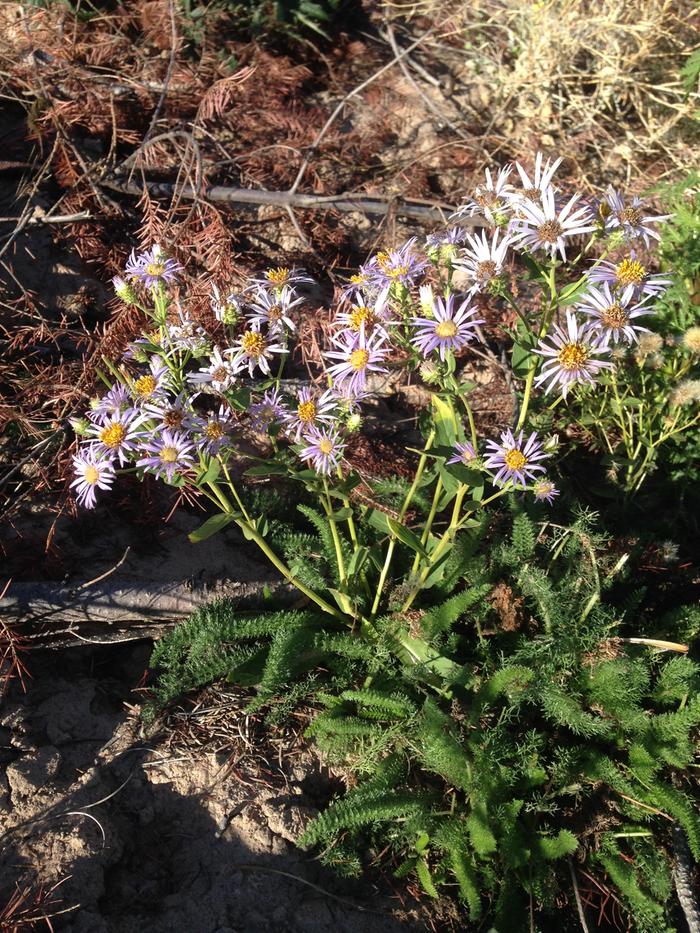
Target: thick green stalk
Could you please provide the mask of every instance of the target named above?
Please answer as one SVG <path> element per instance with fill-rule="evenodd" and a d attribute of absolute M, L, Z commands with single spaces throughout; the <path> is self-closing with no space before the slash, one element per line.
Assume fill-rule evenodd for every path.
<path fill-rule="evenodd" d="M 411 486 L 406 496 L 399 513 L 399 522 L 403 522 L 404 518 L 420 482 L 427 462 L 427 453 L 435 440 L 435 430 L 432 429 L 427 439 Z M 385 559 L 371 611 L 371 616 L 376 615 L 385 583 L 390 569 L 396 542 L 396 539 L 392 532 Z"/>
<path fill-rule="evenodd" d="M 545 310 L 538 334 L 538 339 L 542 339 L 546 333 L 557 306 L 556 275 L 556 265 L 554 259 L 552 261 L 547 279 L 550 291 L 550 299 L 549 308 Z M 526 379 L 525 389 L 515 430 L 518 431 L 524 426 L 530 402 L 531 394 L 539 358 L 533 354 L 533 358 L 530 365 Z"/>
<path fill-rule="evenodd" d="M 223 512 L 231 516 L 247 537 L 254 541 L 270 562 L 282 575 L 290 583 L 321 609 L 334 617 L 347 622 L 347 617 L 317 594 L 307 587 L 295 577 L 287 566 L 276 554 L 258 531 L 253 522 L 235 514 L 231 505 L 218 487 L 216 483 L 208 483 L 214 495 L 208 494 L 205 489 L 200 490 L 212 501 L 221 507 Z"/>
<path fill-rule="evenodd" d="M 429 539 L 430 531 L 437 512 L 438 505 L 442 492 L 442 479 L 438 476 L 430 512 L 421 537 L 421 545 L 425 548 Z M 416 552 L 411 571 L 412 575 L 416 573 L 421 559 L 420 554 Z"/>
<path fill-rule="evenodd" d="M 330 499 L 327 480 L 324 475 L 323 480 L 324 495 L 322 498 L 322 502 L 327 515 L 333 541 L 341 586 L 345 585 L 346 579 L 346 574 L 342 549 L 335 518 L 333 516 L 333 508 Z"/>

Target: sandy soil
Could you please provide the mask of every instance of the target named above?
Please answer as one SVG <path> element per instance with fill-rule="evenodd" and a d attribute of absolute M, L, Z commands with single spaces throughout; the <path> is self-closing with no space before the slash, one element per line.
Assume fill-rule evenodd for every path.
<path fill-rule="evenodd" d="M 33 656 L 34 676 L 25 695 L 16 689 L 0 710 L 0 806 L 0 892 L 5 903 L 15 883 L 37 885 L 65 879 L 56 894 L 54 929 L 74 933 L 213 933 L 269 931 L 361 933 L 427 929 L 418 908 L 401 906 L 412 899 L 393 891 L 390 880 L 370 876 L 359 883 L 341 882 L 293 844 L 307 822 L 340 785 L 299 740 L 287 735 L 274 744 L 251 733 L 255 726 L 241 710 L 240 698 L 232 694 L 216 696 L 217 716 L 232 705 L 219 741 L 194 747 L 178 739 L 172 727 L 153 737 L 145 733 L 131 690 L 142 678 L 150 651 L 150 643 L 125 646 L 63 650 Z M 179 720 L 189 735 L 207 732 L 201 720 L 210 716 L 203 707 Z"/>

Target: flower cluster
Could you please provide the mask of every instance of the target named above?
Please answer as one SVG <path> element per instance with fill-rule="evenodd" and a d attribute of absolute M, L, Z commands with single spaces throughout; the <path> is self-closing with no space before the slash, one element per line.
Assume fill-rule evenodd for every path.
<path fill-rule="evenodd" d="M 241 448 L 234 436 L 247 428 L 268 433 L 276 450 L 289 449 L 301 464 L 324 476 L 343 475 L 348 435 L 361 424 L 362 405 L 378 384 L 402 368 L 412 369 L 437 392 L 459 394 L 455 374 L 459 361 L 482 336 L 484 302 L 504 297 L 530 329 L 530 362 L 524 404 L 516 427 L 487 442 L 484 457 L 479 456 L 473 424 L 471 441 L 457 443 L 444 466 L 486 471 L 495 487 L 531 489 L 536 499 L 549 502 L 559 493 L 540 463 L 550 456 L 535 432 L 524 429 L 531 387 L 567 396 L 577 385 L 593 386 L 604 372 L 613 369 L 617 345 L 636 345 L 653 336 L 638 320 L 652 315 L 652 303 L 670 284 L 669 278 L 649 270 L 641 248 L 658 235 L 652 226 L 666 218 L 647 212 L 639 198 L 628 200 L 611 188 L 597 205 L 575 195 L 563 196 L 554 179 L 563 159 L 546 159 L 538 152 L 532 172 L 519 163 L 487 174 L 444 231 L 430 234 L 422 246 L 415 236 L 396 248 L 380 250 L 366 262 L 344 287 L 317 383 L 286 390 L 282 380 L 283 365 L 298 334 L 298 316 L 305 297 L 298 290 L 312 279 L 296 267 L 272 266 L 235 293 L 212 284 L 211 306 L 218 327 L 210 334 L 170 292 L 183 268 L 158 245 L 130 257 L 123 275 L 113 280 L 119 297 L 140 306 L 152 319 L 148 330 L 128 348 L 121 371 L 124 377 L 96 400 L 79 428 L 81 447 L 75 459 L 75 487 L 80 503 L 93 508 L 98 490 L 110 490 L 119 466 L 152 473 L 172 484 L 197 483 L 215 457 L 223 462 Z M 571 244 L 592 233 L 580 259 L 597 239 L 611 241 L 604 258 L 594 259 L 561 313 L 553 282 Z M 528 322 L 510 291 L 514 256 L 524 252 L 552 293 L 538 321 Z M 695 348 L 700 339 L 690 331 L 685 342 Z M 624 255 L 607 259 L 611 249 L 622 246 Z M 678 405 L 694 393 L 678 393 Z"/>

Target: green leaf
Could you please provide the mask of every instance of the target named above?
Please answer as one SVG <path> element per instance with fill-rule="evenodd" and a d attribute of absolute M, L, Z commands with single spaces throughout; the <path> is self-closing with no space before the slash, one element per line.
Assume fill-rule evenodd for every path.
<path fill-rule="evenodd" d="M 217 479 L 220 473 L 221 466 L 219 460 L 212 458 L 207 466 L 197 477 L 196 482 L 198 486 L 216 482 Z"/>
<path fill-rule="evenodd" d="M 231 513 L 220 513 L 211 517 L 197 529 L 188 535 L 189 540 L 193 543 L 198 543 L 212 536 L 224 528 L 233 521 L 238 516 Z"/>
<path fill-rule="evenodd" d="M 576 282 L 565 287 L 559 295 L 557 300 L 560 307 L 565 307 L 576 303 L 587 287 L 589 282 L 585 275 Z"/>
<path fill-rule="evenodd" d="M 355 610 L 351 599 L 347 594 L 333 588 L 329 588 L 328 592 L 332 595 L 340 610 L 348 615 L 353 616 L 355 615 Z"/>
<path fill-rule="evenodd" d="M 427 553 L 420 540 L 412 531 L 389 516 L 385 516 L 390 530 L 400 541 L 424 558 L 428 557 Z"/>
<path fill-rule="evenodd" d="M 451 404 L 436 394 L 432 394 L 433 420 L 438 444 L 454 448 L 456 442 L 464 436 Z"/>
<path fill-rule="evenodd" d="M 438 898 L 438 893 L 433 883 L 428 864 L 426 860 L 421 858 L 417 860 L 415 870 L 422 887 L 429 896 L 434 898 Z"/>
<path fill-rule="evenodd" d="M 347 571 L 349 576 L 353 576 L 361 570 L 365 563 L 369 555 L 369 549 L 364 546 L 359 546 L 354 551 L 347 564 Z"/>
<path fill-rule="evenodd" d="M 245 471 L 245 475 L 252 476 L 285 475 L 288 473 L 287 467 L 273 461 L 255 465 Z"/>

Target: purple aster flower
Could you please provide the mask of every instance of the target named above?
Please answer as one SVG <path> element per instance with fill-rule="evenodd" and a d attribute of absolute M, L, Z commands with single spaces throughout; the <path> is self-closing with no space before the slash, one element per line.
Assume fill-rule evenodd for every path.
<path fill-rule="evenodd" d="M 435 234 L 429 234 L 426 238 L 426 248 L 439 249 L 446 246 L 450 247 L 458 245 L 464 242 L 466 234 L 465 230 L 459 226 L 455 226 Z"/>
<path fill-rule="evenodd" d="M 162 365 L 159 357 L 153 357 L 149 363 L 149 372 L 135 379 L 132 386 L 132 394 L 137 404 L 146 402 L 162 396 L 167 391 L 171 389 L 172 375 L 167 366 Z"/>
<path fill-rule="evenodd" d="M 168 481 L 172 481 L 175 471 L 180 472 L 191 467 L 194 463 L 193 451 L 194 445 L 185 434 L 164 429 L 161 434 L 157 435 L 152 442 L 142 444 L 142 449 L 151 455 L 143 457 L 136 462 L 137 466 L 146 468 L 147 472 L 152 472 L 161 478 L 164 474 Z"/>
<path fill-rule="evenodd" d="M 178 308 L 178 320 L 167 324 L 166 328 L 171 349 L 189 352 L 195 354 L 200 354 L 207 348 L 209 341 L 205 330 L 194 322 L 182 308 Z"/>
<path fill-rule="evenodd" d="M 303 297 L 296 297 L 293 289 L 286 285 L 271 291 L 260 286 L 257 290 L 255 296 L 251 301 L 252 313 L 248 315 L 248 319 L 258 325 L 266 324 L 270 332 L 283 331 L 285 327 L 292 331 L 297 329 L 290 315 L 292 309 L 304 301 Z"/>
<path fill-rule="evenodd" d="M 477 311 L 470 307 L 469 296 L 458 308 L 454 308 L 454 295 L 450 294 L 446 299 L 437 298 L 433 306 L 434 318 L 413 318 L 411 324 L 417 329 L 412 341 L 425 357 L 438 349 L 441 360 L 445 360 L 448 353 L 460 350 L 472 340 L 475 329 L 483 320 L 469 320 Z"/>
<path fill-rule="evenodd" d="M 295 267 L 285 267 L 281 266 L 267 269 L 260 278 L 253 279 L 254 284 L 261 285 L 268 289 L 276 290 L 284 287 L 301 283 L 313 283 L 314 280 L 303 270 Z"/>
<path fill-rule="evenodd" d="M 369 392 L 364 389 L 353 391 L 349 382 L 344 383 L 335 384 L 330 391 L 335 402 L 339 407 L 342 414 L 351 414 L 359 410 L 360 402 L 369 397 Z"/>
<path fill-rule="evenodd" d="M 188 395 L 183 391 L 175 398 L 164 397 L 145 405 L 142 410 L 144 415 L 155 420 L 159 427 L 179 431 L 186 431 L 190 429 L 193 423 L 194 415 Z"/>
<path fill-rule="evenodd" d="M 326 428 L 319 430 L 314 430 L 304 436 L 303 441 L 307 446 L 302 449 L 300 453 L 301 459 L 311 462 L 316 472 L 327 475 L 338 468 L 342 459 L 345 447 L 339 433 L 334 428 Z"/>
<path fill-rule="evenodd" d="M 454 448 L 455 452 L 446 462 L 448 464 L 459 464 L 467 466 L 474 464 L 478 457 L 478 453 L 470 442 L 464 443 L 457 443 Z"/>
<path fill-rule="evenodd" d="M 580 325 L 572 312 L 566 310 L 567 324 L 566 330 L 556 324 L 546 339 L 550 341 L 549 346 L 543 339 L 539 343 L 539 348 L 533 352 L 545 358 L 542 371 L 535 381 L 536 386 L 548 382 L 546 393 L 558 384 L 565 399 L 569 389 L 575 383 L 584 383 L 593 384 L 601 369 L 612 369 L 614 364 L 595 358 L 600 355 L 609 353 L 609 347 L 605 344 L 597 327 L 591 321 Z"/>
<path fill-rule="evenodd" d="M 645 266 L 637 257 L 635 252 L 631 250 L 630 255 L 616 262 L 605 260 L 596 261 L 588 274 L 588 278 L 595 283 L 606 283 L 613 288 L 622 289 L 633 286 L 638 297 L 645 295 L 655 296 L 663 293 L 673 282 L 661 274 L 650 274 Z"/>
<path fill-rule="evenodd" d="M 635 318 L 652 312 L 651 308 L 645 307 L 643 303 L 632 303 L 635 289 L 633 285 L 628 286 L 623 292 L 613 293 L 607 283 L 603 283 L 601 288 L 590 287 L 577 305 L 578 310 L 592 318 L 595 325 L 602 334 L 605 345 L 623 339 L 630 345 L 638 341 L 637 332 L 649 332 L 646 328 L 640 327 L 631 323 Z"/>
<path fill-rule="evenodd" d="M 325 354 L 326 358 L 339 360 L 326 371 L 338 385 L 348 386 L 351 395 L 359 395 L 364 391 L 367 372 L 387 372 L 381 365 L 389 350 L 382 345 L 387 337 L 377 331 L 367 337 L 363 325 L 358 335 L 345 330 L 331 341 L 339 348 Z"/>
<path fill-rule="evenodd" d="M 360 303 L 365 303 L 367 300 L 362 298 L 362 293 L 366 293 L 369 296 L 376 294 L 378 290 L 373 282 L 372 270 L 368 263 L 359 267 L 358 272 L 352 275 L 347 283 L 343 285 L 342 289 L 344 297 L 352 299 Z"/>
<path fill-rule="evenodd" d="M 113 415 L 118 415 L 131 406 L 131 400 L 129 392 L 126 386 L 121 383 L 115 383 L 103 397 L 96 403 L 92 409 L 87 412 L 88 418 L 95 423 L 102 424 Z"/>
<path fill-rule="evenodd" d="M 196 443 L 196 448 L 212 456 L 216 456 L 226 441 L 233 427 L 231 412 L 227 405 L 221 404 L 217 413 L 210 413 L 207 418 L 197 419 L 194 424 L 194 429 L 200 436 Z"/>
<path fill-rule="evenodd" d="M 414 249 L 418 238 L 412 237 L 398 249 L 378 252 L 365 266 L 361 267 L 363 274 L 367 275 L 370 283 L 374 288 L 382 290 L 391 286 L 395 283 L 399 283 L 407 287 L 422 273 L 428 264 L 428 260 Z"/>
<path fill-rule="evenodd" d="M 494 485 L 503 486 L 511 480 L 514 486 L 527 487 L 527 482 L 537 480 L 536 473 L 544 473 L 546 469 L 537 462 L 551 456 L 543 450 L 543 445 L 537 438 L 536 432 L 532 432 L 528 439 L 524 442 L 524 431 L 520 432 L 517 439 L 509 428 L 501 434 L 501 442 L 487 441 L 487 446 L 490 450 L 484 460 L 485 467 L 497 471 L 493 479 Z"/>
<path fill-rule="evenodd" d="M 90 445 L 82 450 L 78 455 L 73 457 L 73 461 L 76 477 L 70 484 L 77 492 L 77 503 L 91 510 L 96 505 L 96 489 L 110 490 L 115 477 L 115 470 L 111 460 L 98 452 L 95 446 Z"/>
<path fill-rule="evenodd" d="M 319 396 L 307 386 L 298 391 L 296 408 L 287 412 L 284 417 L 287 433 L 298 443 L 302 434 L 307 434 L 314 429 L 331 425 L 336 417 L 337 402 L 332 390 L 328 390 Z"/>
<path fill-rule="evenodd" d="M 553 176 L 562 161 L 562 157 L 557 158 L 553 163 L 548 159 L 543 165 L 543 154 L 538 151 L 535 162 L 534 177 L 531 179 L 520 163 L 516 161 L 515 166 L 520 177 L 522 185 L 521 191 L 516 189 L 507 196 L 516 204 L 525 199 L 529 201 L 540 202 L 544 191 L 550 188 Z"/>
<path fill-rule="evenodd" d="M 117 458 L 121 466 L 127 462 L 128 455 L 136 450 L 141 438 L 141 431 L 143 416 L 132 407 L 106 418 L 101 424 L 91 426 L 89 433 L 94 440 L 94 449 L 98 457 L 107 458 Z"/>
<path fill-rule="evenodd" d="M 355 303 L 351 303 L 349 310 L 339 312 L 333 324 L 341 330 L 346 330 L 358 335 L 362 326 L 368 335 L 376 331 L 382 334 L 388 339 L 388 326 L 393 323 L 390 319 L 390 310 L 387 305 L 388 291 L 386 289 L 373 299 L 365 298 L 359 293 L 355 296 Z"/>
<path fill-rule="evenodd" d="M 281 400 L 280 392 L 276 389 L 265 391 L 260 401 L 250 405 L 249 410 L 253 425 L 256 430 L 264 430 L 276 421 L 281 421 L 285 418 L 287 411 Z"/>
<path fill-rule="evenodd" d="M 460 257 L 455 263 L 455 267 L 463 270 L 473 283 L 471 291 L 481 291 L 494 279 L 502 273 L 505 260 L 511 241 L 507 234 L 499 243 L 501 231 L 496 228 L 490 243 L 487 238 L 486 232 L 482 231 L 480 236 L 466 235 L 469 246 L 460 252 Z"/>
<path fill-rule="evenodd" d="M 545 477 L 535 481 L 532 489 L 536 501 L 545 501 L 551 505 L 555 497 L 559 495 L 559 491 L 551 480 Z"/>
<path fill-rule="evenodd" d="M 190 382 L 201 386 L 210 385 L 214 391 L 222 393 L 230 389 L 236 380 L 236 370 L 231 362 L 224 359 L 219 348 L 215 347 L 209 359 L 209 365 L 200 369 L 198 373 L 189 374 L 187 378 Z"/>
<path fill-rule="evenodd" d="M 486 183 L 476 187 L 473 194 L 458 211 L 453 214 L 450 219 L 480 214 L 486 218 L 490 224 L 496 224 L 499 217 L 509 212 L 509 203 L 508 199 L 513 190 L 512 185 L 507 182 L 512 170 L 512 166 L 505 166 L 499 170 L 495 181 L 489 168 L 485 169 Z"/>
<path fill-rule="evenodd" d="M 593 231 L 595 228 L 590 210 L 586 205 L 573 209 L 580 197 L 575 195 L 559 210 L 555 202 L 554 190 L 549 188 L 542 192 L 540 203 L 523 200 L 518 207 L 518 214 L 510 221 L 509 232 L 513 241 L 518 247 L 532 250 L 545 249 L 553 259 L 558 251 L 565 262 L 566 258 L 565 252 L 566 237 L 574 236 Z"/>
<path fill-rule="evenodd" d="M 249 326 L 239 338 L 234 347 L 226 351 L 232 357 L 231 361 L 234 371 L 238 373 L 247 366 L 251 378 L 257 365 L 265 375 L 270 375 L 269 359 L 271 359 L 273 354 L 285 354 L 289 352 L 285 345 L 276 341 L 281 335 L 270 332 L 267 336 L 261 332 L 259 321 L 250 321 Z"/>
<path fill-rule="evenodd" d="M 156 243 L 151 250 L 138 254 L 133 250 L 125 268 L 126 274 L 133 279 L 141 282 L 150 289 L 156 287 L 161 283 L 167 284 L 175 280 L 183 267 L 173 259 L 166 258 L 160 246 Z"/>
<path fill-rule="evenodd" d="M 626 239 L 642 239 L 648 247 L 651 238 L 659 240 L 661 236 L 647 224 L 661 222 L 668 219 L 673 215 L 650 215 L 645 212 L 643 200 L 635 195 L 627 204 L 624 196 L 610 185 L 601 206 L 601 212 L 605 219 L 605 227 L 606 231 L 621 229 Z"/>

